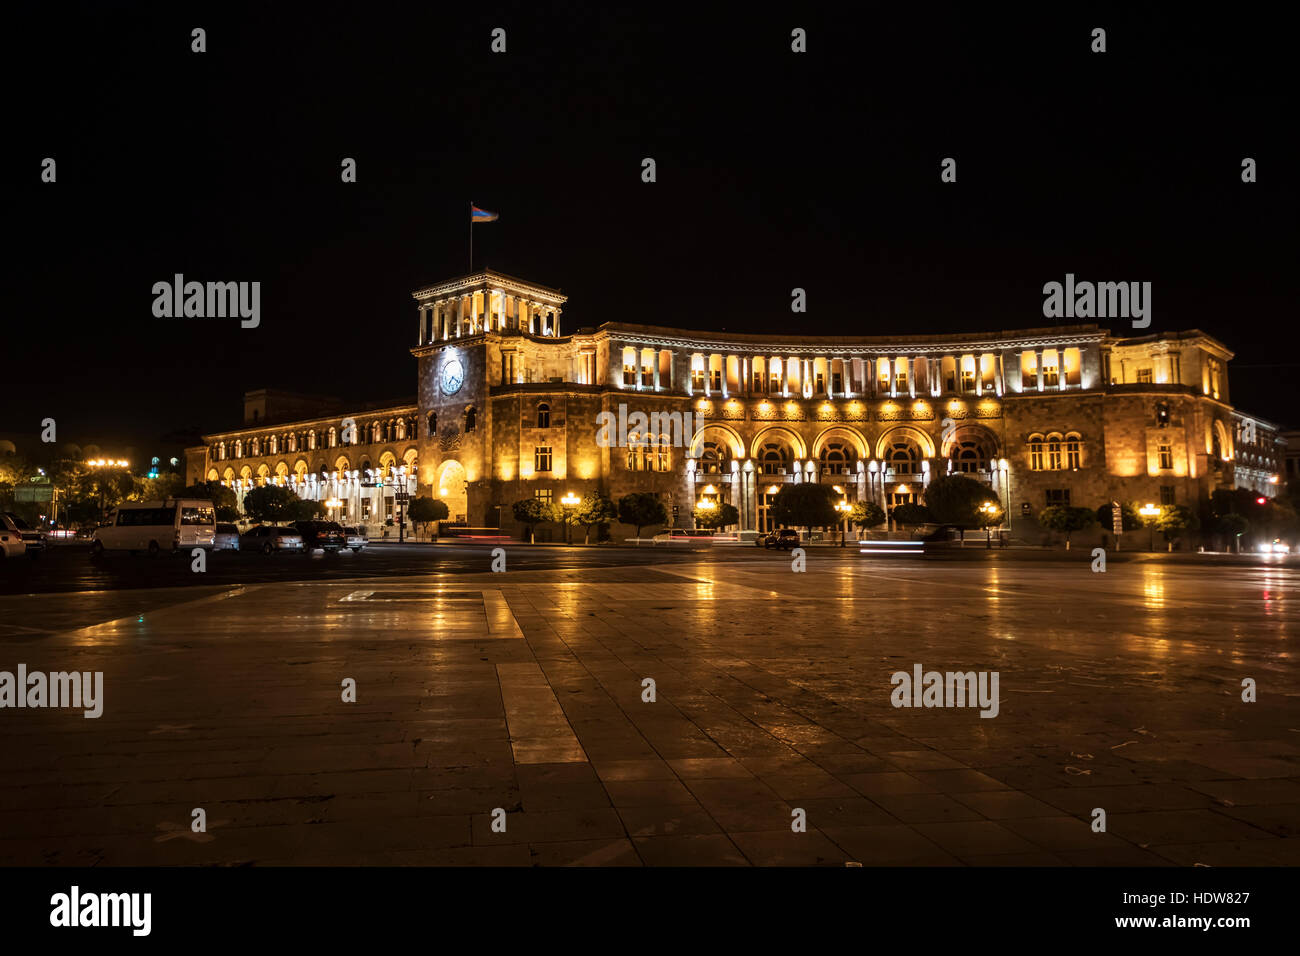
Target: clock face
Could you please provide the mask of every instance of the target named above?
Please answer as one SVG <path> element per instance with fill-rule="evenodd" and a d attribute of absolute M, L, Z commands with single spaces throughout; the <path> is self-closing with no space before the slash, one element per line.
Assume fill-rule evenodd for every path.
<path fill-rule="evenodd" d="M 462 384 L 464 376 L 464 370 L 459 360 L 451 359 L 444 364 L 442 371 L 441 382 L 444 393 L 450 395 L 458 391 Z"/>

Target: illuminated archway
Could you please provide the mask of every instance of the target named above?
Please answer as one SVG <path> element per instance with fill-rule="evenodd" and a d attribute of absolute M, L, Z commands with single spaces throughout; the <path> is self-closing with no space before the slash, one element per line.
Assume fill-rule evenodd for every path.
<path fill-rule="evenodd" d="M 444 461 L 439 468 L 433 486 L 433 495 L 447 504 L 450 521 L 463 521 L 467 519 L 468 507 L 466 481 L 466 471 L 462 464 L 454 459 Z"/>

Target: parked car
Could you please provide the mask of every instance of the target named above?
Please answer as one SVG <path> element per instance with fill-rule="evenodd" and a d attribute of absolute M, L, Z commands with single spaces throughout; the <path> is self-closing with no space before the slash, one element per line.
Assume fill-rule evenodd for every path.
<path fill-rule="evenodd" d="M 304 538 L 296 528 L 267 525 L 258 525 L 240 537 L 238 547 L 242 550 L 259 551 L 265 554 L 282 551 L 304 552 Z"/>
<path fill-rule="evenodd" d="M 213 550 L 240 550 L 240 534 L 236 525 L 228 523 L 217 523 L 215 532 Z"/>
<path fill-rule="evenodd" d="M 756 544 L 761 544 L 764 548 L 790 550 L 798 546 L 800 542 L 799 532 L 794 529 L 784 528 L 770 533 L 756 541 Z"/>
<path fill-rule="evenodd" d="M 18 515 L 12 512 L 7 512 L 3 515 L 19 534 L 25 544 L 26 552 L 31 558 L 35 559 L 45 552 L 48 542 L 47 532 L 32 527 L 28 524 Z"/>
<path fill-rule="evenodd" d="M 92 554 L 98 555 L 107 550 L 148 551 L 151 555 L 163 550 L 187 550 L 194 547 L 211 548 L 215 537 L 215 508 L 211 500 L 169 498 L 165 500 L 125 503 L 112 510 L 102 525 L 93 532 L 91 547 Z"/>
<path fill-rule="evenodd" d="M 19 531 L 15 528 L 11 527 L 9 522 L 0 516 L 0 558 L 6 559 L 20 556 L 26 553 L 26 545 Z"/>
<path fill-rule="evenodd" d="M 337 552 L 346 546 L 346 537 L 343 527 L 336 522 L 321 520 L 296 521 L 290 526 L 299 532 L 306 550 L 310 551 L 320 548 L 327 552 Z"/>
<path fill-rule="evenodd" d="M 350 548 L 353 552 L 358 553 L 362 551 L 369 543 L 368 537 L 364 527 L 349 527 L 345 526 L 343 529 L 345 534 L 345 547 Z"/>

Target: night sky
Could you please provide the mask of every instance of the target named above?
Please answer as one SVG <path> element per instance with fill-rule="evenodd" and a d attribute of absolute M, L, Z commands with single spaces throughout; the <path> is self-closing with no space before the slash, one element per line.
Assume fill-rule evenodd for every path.
<path fill-rule="evenodd" d="M 1297 327 L 1297 110 L 1286 28 L 1259 8 L 1200 16 L 1192 7 L 1152 13 L 1011 14 L 921 6 L 912 14 L 733 4 L 725 14 L 645 3 L 625 13 L 576 5 L 314 5 L 290 8 L 54 4 L 14 22 L 8 34 L 7 213 L 13 244 L 1 433 L 37 432 L 42 417 L 56 418 L 61 439 L 152 438 L 172 430 L 238 427 L 243 390 L 275 386 L 373 402 L 415 395 L 415 287 L 467 271 L 468 202 L 500 213 L 499 222 L 474 227 L 475 263 L 564 290 L 564 331 L 612 320 L 731 331 L 872 335 L 1012 329 L 1043 325 L 1041 285 L 1073 271 L 1080 280 L 1153 282 L 1153 332 L 1201 327 L 1237 353 L 1230 370 L 1235 405 L 1274 421 L 1299 426 L 1300 331 Z M 198 281 L 261 281 L 262 326 L 243 330 L 237 320 L 154 319 L 151 286 L 179 272 Z M 792 322 L 790 289 L 806 288 L 810 312 Z M 1092 27 L 1107 28 L 1108 53 L 1089 53 Z M 790 30 L 807 29 L 809 53 L 790 53 Z M 957 159 L 958 183 L 940 183 L 940 160 Z M 490 31 L 507 29 L 507 54 L 489 53 Z M 206 28 L 208 53 L 190 53 L 192 27 Z M 43 157 L 57 159 L 57 184 L 39 182 Z M 1240 182 L 1244 156 L 1257 159 L 1259 183 Z M 358 183 L 340 182 L 342 158 L 357 159 Z M 640 181 L 642 158 L 657 160 L 658 183 Z"/>

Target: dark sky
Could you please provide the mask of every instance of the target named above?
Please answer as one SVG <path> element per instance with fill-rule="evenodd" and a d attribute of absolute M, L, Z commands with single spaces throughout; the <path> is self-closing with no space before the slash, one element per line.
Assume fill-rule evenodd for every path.
<path fill-rule="evenodd" d="M 475 263 L 558 287 L 569 295 L 564 329 L 614 320 L 770 333 L 791 329 L 790 288 L 805 287 L 810 301 L 800 334 L 864 334 L 996 330 L 1042 325 L 1042 283 L 1065 277 L 1153 282 L 1153 331 L 1200 327 L 1237 352 L 1231 370 L 1235 403 L 1270 420 L 1299 425 L 1300 331 L 1297 324 L 1297 107 L 1284 26 L 1260 8 L 1231 17 L 1169 11 L 1015 14 L 921 6 L 913 13 L 733 5 L 724 13 L 643 3 L 628 13 L 577 5 L 313 5 L 50 5 L 15 22 L 8 38 L 7 180 L 14 302 L 5 351 L 11 365 L 0 431 L 23 432 L 54 416 L 65 439 L 236 426 L 244 389 L 276 386 L 375 401 L 415 394 L 413 288 L 467 270 L 468 201 L 501 213 L 499 222 L 475 227 Z M 262 282 L 261 328 L 245 331 L 236 320 L 154 319 L 151 286 L 179 272 L 195 280 Z M 1108 53 L 1089 53 L 1092 27 L 1108 28 Z M 58 183 L 38 182 L 42 157 L 57 158 Z M 357 159 L 359 183 L 340 183 L 341 158 Z M 807 29 L 809 53 L 790 53 L 792 27 Z M 1240 182 L 1242 157 L 1258 160 L 1259 183 Z M 490 30 L 507 29 L 507 54 L 489 53 Z M 940 183 L 939 162 L 957 158 L 958 183 Z M 207 29 L 208 53 L 190 53 L 192 27 Z M 641 183 L 640 161 L 657 160 L 658 183 Z"/>

